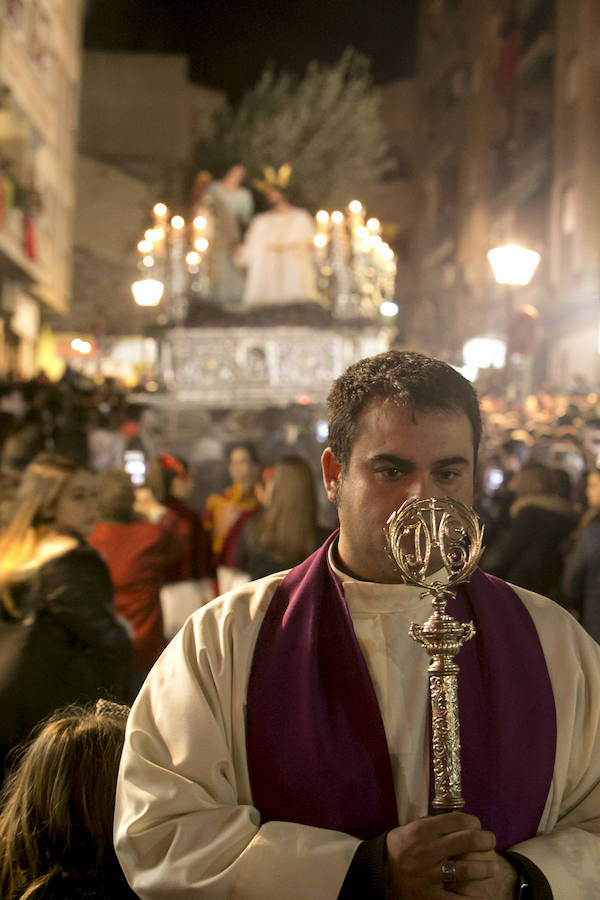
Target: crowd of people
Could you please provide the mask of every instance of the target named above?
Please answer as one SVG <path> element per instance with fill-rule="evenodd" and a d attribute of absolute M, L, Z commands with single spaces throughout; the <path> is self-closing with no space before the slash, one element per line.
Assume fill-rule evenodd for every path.
<path fill-rule="evenodd" d="M 482 563 L 485 570 L 508 581 L 549 597 L 570 610 L 596 640 L 600 640 L 600 596 L 596 590 L 596 557 L 600 547 L 595 538 L 600 518 L 600 498 L 594 487 L 600 476 L 600 402 L 596 393 L 551 394 L 543 393 L 529 398 L 519 409 L 506 409 L 502 401 L 484 398 L 482 405 L 486 424 L 479 468 L 475 505 L 486 527 L 486 550 Z"/>
<path fill-rule="evenodd" d="M 199 510 L 188 503 L 194 484 L 187 462 L 168 453 L 155 413 L 149 405 L 128 405 L 124 392 L 111 383 L 85 390 L 66 381 L 54 385 L 42 380 L 25 384 L 11 383 L 0 388 L 2 515 L 0 526 L 0 635 L 3 651 L 0 666 L 0 754 L 3 763 L 37 723 L 65 703 L 94 701 L 105 695 L 120 703 L 131 703 L 155 661 L 190 613 L 232 586 L 301 561 L 315 549 L 328 532 L 317 522 L 317 491 L 310 465 L 300 457 L 287 457 L 264 467 L 251 444 L 239 443 L 226 449 L 230 486 L 209 495 Z M 127 466 L 130 459 L 143 465 Z"/>
<path fill-rule="evenodd" d="M 189 502 L 194 482 L 187 462 L 169 453 L 151 405 L 131 406 L 114 382 L 83 390 L 69 379 L 0 385 L 0 751 L 6 779 L 0 809 L 0 893 L 8 898 L 130 897 L 110 836 L 119 758 L 125 745 L 117 803 L 117 850 L 129 882 L 140 896 L 280 897 L 383 898 L 383 874 L 393 897 L 434 898 L 442 868 L 446 890 L 482 885 L 481 897 L 510 900 L 517 885 L 529 885 L 520 900 L 592 900 L 591 864 L 598 859 L 598 749 L 600 664 L 596 642 L 600 640 L 600 398 L 591 393 L 540 393 L 516 409 L 490 396 L 478 401 L 469 383 L 450 367 L 416 354 L 393 351 L 355 365 L 334 384 L 329 399 L 330 440 L 322 460 L 325 491 L 337 510 L 339 531 L 320 524 L 314 470 L 301 455 L 260 461 L 253 445 L 239 441 L 226 449 L 230 485 L 209 495 L 198 509 Z M 486 528 L 482 570 L 502 581 L 478 582 L 461 604 L 477 619 L 480 597 L 497 594 L 518 625 L 522 605 L 533 623 L 519 647 L 532 658 L 518 671 L 544 699 L 522 736 L 534 763 L 543 757 L 542 737 L 557 749 L 535 789 L 516 776 L 505 800 L 531 793 L 513 824 L 506 824 L 498 792 L 483 802 L 481 764 L 465 751 L 477 785 L 463 813 L 428 819 L 426 675 L 407 662 L 408 618 L 420 616 L 418 592 L 400 585 L 381 542 L 386 516 L 409 496 L 450 496 L 474 506 Z M 507 737 L 490 749 L 474 721 L 466 729 L 502 786 L 512 780 L 517 759 Z M 494 704 L 504 657 L 482 675 L 481 702 Z M 491 732 L 525 726 L 515 711 L 507 713 L 515 694 Z M 477 654 L 487 654 L 485 614 L 481 610 Z M 126 467 L 131 452 L 144 459 L 144 472 Z M 567 866 L 569 846 L 581 861 L 578 875 Z M 97 821 L 88 812 L 100 791 L 105 791 Z M 562 847 L 563 818 L 569 833 Z"/>

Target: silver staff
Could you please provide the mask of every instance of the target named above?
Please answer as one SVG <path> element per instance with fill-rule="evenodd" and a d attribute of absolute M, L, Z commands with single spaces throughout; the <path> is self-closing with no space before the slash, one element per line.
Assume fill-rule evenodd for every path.
<path fill-rule="evenodd" d="M 428 667 L 432 715 L 432 758 L 435 791 L 433 805 L 436 810 L 443 812 L 461 809 L 464 805 L 461 782 L 460 741 L 457 686 L 459 667 L 453 659 L 463 644 L 475 634 L 473 622 L 461 623 L 445 613 L 447 601 L 459 584 L 468 581 L 482 553 L 483 530 L 473 510 L 460 501 L 430 498 L 423 500 L 408 500 L 389 517 L 386 530 L 388 548 L 406 583 L 424 588 L 421 597 L 432 596 L 433 615 L 422 625 L 411 623 L 409 635 L 424 647 L 432 661 Z M 430 580 L 438 576 L 443 580 Z"/>

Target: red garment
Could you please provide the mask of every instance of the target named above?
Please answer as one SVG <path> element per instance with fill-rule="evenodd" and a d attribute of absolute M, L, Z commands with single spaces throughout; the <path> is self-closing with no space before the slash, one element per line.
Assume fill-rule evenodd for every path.
<path fill-rule="evenodd" d="M 138 435 L 139 429 L 139 422 L 132 420 L 128 420 L 120 426 L 119 430 L 125 438 L 130 439 Z"/>
<path fill-rule="evenodd" d="M 33 218 L 30 214 L 26 213 L 24 221 L 24 230 L 23 243 L 26 256 L 31 259 L 35 259 L 37 255 L 36 242 L 36 235 L 35 226 Z"/>
<path fill-rule="evenodd" d="M 182 554 L 182 526 L 174 513 L 168 510 L 158 524 L 140 521 L 125 524 L 109 522 L 98 523 L 88 541 L 101 553 L 109 569 L 114 588 L 116 613 L 128 619 L 134 628 L 132 667 L 134 671 L 146 671 L 152 666 L 166 645 L 164 634 L 160 600 L 160 589 L 167 582 L 169 569 Z"/>
<path fill-rule="evenodd" d="M 496 91 L 499 98 L 505 99 L 512 87 L 516 78 L 520 50 L 521 38 L 521 32 L 518 26 L 514 26 L 505 37 L 501 45 L 500 54 L 496 76 Z"/>
<path fill-rule="evenodd" d="M 257 516 L 262 510 L 262 506 L 257 506 L 255 509 L 243 512 L 237 520 L 231 527 L 226 535 L 219 561 L 220 565 L 231 568 L 236 568 L 236 552 L 242 532 L 247 521 Z"/>
<path fill-rule="evenodd" d="M 212 561 L 212 551 L 210 543 L 210 538 L 203 527 L 200 515 L 182 500 L 170 496 L 166 502 L 167 507 L 178 517 L 182 524 L 185 537 L 183 554 L 176 564 L 172 567 L 169 573 L 169 581 L 176 581 L 192 579 L 214 578 L 216 574 L 214 565 Z"/>

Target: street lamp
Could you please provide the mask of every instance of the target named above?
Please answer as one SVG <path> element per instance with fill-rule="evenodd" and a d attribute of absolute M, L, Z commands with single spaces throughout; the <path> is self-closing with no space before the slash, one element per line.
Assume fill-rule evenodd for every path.
<path fill-rule="evenodd" d="M 164 285 L 161 281 L 151 278 L 145 278 L 136 281 L 132 285 L 132 291 L 135 301 L 139 306 L 148 307 L 152 307 L 157 306 L 162 298 L 164 290 Z"/>
<path fill-rule="evenodd" d="M 535 251 L 524 248 L 517 245 L 510 244 L 492 249 L 487 254 L 496 282 L 502 285 L 525 286 L 529 284 L 540 261 L 540 254 Z"/>
<path fill-rule="evenodd" d="M 511 369 L 510 336 L 509 331 L 511 326 L 512 308 L 512 295 L 511 288 L 518 286 L 525 286 L 529 284 L 540 262 L 540 254 L 535 251 L 513 244 L 508 244 L 490 250 L 487 255 L 496 282 L 504 287 L 506 330 L 506 338 L 507 342 L 505 364 L 507 387 L 507 396 L 511 399 L 518 398 L 524 386 L 524 380 L 530 381 L 531 373 L 522 372 L 522 377 L 519 385 L 514 383 Z"/>

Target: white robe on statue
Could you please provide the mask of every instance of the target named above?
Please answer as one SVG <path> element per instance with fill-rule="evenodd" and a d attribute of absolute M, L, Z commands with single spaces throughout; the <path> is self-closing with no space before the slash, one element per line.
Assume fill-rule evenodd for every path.
<path fill-rule="evenodd" d="M 266 608 L 282 577 L 281 573 L 243 587 L 212 602 L 191 617 L 154 666 L 130 714 L 117 791 L 115 838 L 118 856 L 130 883 L 143 900 L 227 900 L 335 900 L 360 840 L 347 834 L 288 822 L 270 822 L 261 826 L 258 811 L 253 806 L 246 759 L 245 722 L 246 691 L 254 646 Z M 566 611 L 544 598 L 516 588 L 537 627 L 547 664 L 556 701 L 558 734 L 554 774 L 537 837 L 510 848 L 528 857 L 545 873 L 556 900 L 598 900 L 600 848 L 600 648 Z M 424 650 L 407 636 L 410 621 L 423 621 L 431 612 L 430 604 L 420 598 L 418 588 L 360 582 L 339 574 L 357 637 L 368 665 L 385 727 L 396 788 L 399 822 L 403 824 L 427 814 L 429 793 L 428 680 Z"/>
<path fill-rule="evenodd" d="M 239 261 L 247 267 L 247 273 L 243 301 L 247 305 L 273 304 L 317 300 L 316 273 L 313 249 L 314 226 L 312 218 L 306 210 L 292 206 L 282 211 L 273 210 L 259 214 L 252 220 L 239 253 Z"/>

